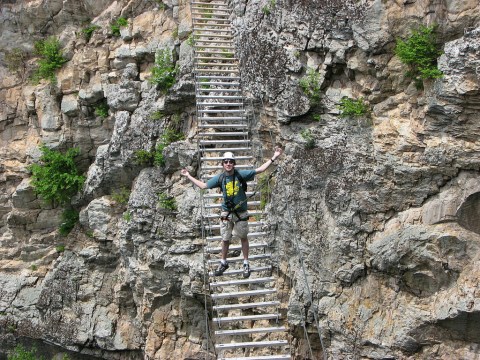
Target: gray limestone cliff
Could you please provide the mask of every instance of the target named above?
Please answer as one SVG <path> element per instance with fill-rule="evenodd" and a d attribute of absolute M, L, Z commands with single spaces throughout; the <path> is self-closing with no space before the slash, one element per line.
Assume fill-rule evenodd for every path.
<path fill-rule="evenodd" d="M 244 92 L 251 99 L 252 131 L 260 160 L 269 156 L 276 141 L 285 145 L 266 210 L 270 243 L 274 245 L 293 351 L 296 359 L 308 359 L 302 325 L 306 328 L 313 351 L 321 359 L 322 343 L 328 359 L 473 359 L 480 356 L 478 321 L 480 317 L 480 115 L 480 4 L 475 0 L 438 2 L 433 0 L 348 2 L 329 0 L 232 0 L 232 18 Z M 48 354 L 67 352 L 73 357 L 116 359 L 213 359 L 206 335 L 200 200 L 198 191 L 179 175 L 182 167 L 197 168 L 195 109 L 190 4 L 185 0 L 25 0 L 0 2 L 0 358 L 18 342 L 42 344 Z M 63 207 L 46 205 L 34 192 L 28 166 L 39 159 L 41 143 L 58 150 L 79 147 L 78 166 L 87 178 L 82 190 L 73 200 L 80 212 L 80 221 L 66 238 L 58 232 Z M 437 63 L 444 77 L 426 82 L 421 90 L 405 74 L 407 69 L 394 54 L 395 40 L 406 36 L 418 24 L 435 25 L 444 50 Z M 56 35 L 68 61 L 56 72 L 56 82 L 29 80 L 35 65 L 34 42 Z M 148 81 L 157 50 L 170 49 L 178 66 L 177 82 L 166 94 Z M 135 159 L 138 150 L 151 151 L 162 141 L 163 131 L 174 124 L 186 139 L 171 144 L 164 150 L 164 166 L 144 166 Z M 372 109 L 370 119 L 341 118 L 337 105 L 343 96 L 363 97 Z M 320 73 L 322 98 L 313 106 L 298 84 L 310 68 Z M 118 36 L 112 35 L 110 26 L 119 16 L 129 20 Z M 177 211 L 166 209 L 159 200 L 160 193 L 176 199 Z M 109 116 L 98 116 L 95 109 L 106 102 Z M 91 24 L 98 26 L 89 39 L 81 31 Z M 14 49 L 25 57 L 13 64 L 10 55 Z M 118 199 L 122 189 L 128 193 L 128 199 Z"/>

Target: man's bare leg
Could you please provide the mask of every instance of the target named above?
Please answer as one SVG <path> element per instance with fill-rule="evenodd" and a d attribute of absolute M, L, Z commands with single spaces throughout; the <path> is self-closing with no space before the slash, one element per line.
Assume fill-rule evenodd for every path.
<path fill-rule="evenodd" d="M 243 276 L 244 278 L 248 278 L 250 275 L 250 267 L 248 262 L 249 252 L 249 244 L 248 239 L 241 239 L 242 250 L 244 259 L 243 270 Z"/>
<path fill-rule="evenodd" d="M 249 254 L 249 243 L 247 238 L 243 239 L 241 239 L 241 243 L 243 256 L 244 260 L 248 260 Z"/>
<path fill-rule="evenodd" d="M 221 252 L 222 260 L 226 261 L 229 247 L 230 243 L 230 241 L 222 241 L 221 250 Z"/>
<path fill-rule="evenodd" d="M 230 267 L 229 266 L 226 260 L 229 247 L 229 241 L 222 241 L 221 248 L 221 258 L 222 256 L 221 262 L 219 266 L 215 272 L 214 271 L 215 276 L 219 276 L 223 275 L 224 271 L 228 269 Z"/>

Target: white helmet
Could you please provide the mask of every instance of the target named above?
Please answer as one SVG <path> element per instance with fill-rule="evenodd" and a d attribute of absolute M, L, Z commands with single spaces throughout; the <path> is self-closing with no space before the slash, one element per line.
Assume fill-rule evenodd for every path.
<path fill-rule="evenodd" d="M 235 160 L 235 157 L 233 153 L 231 152 L 225 152 L 223 155 L 223 160 L 229 159 L 234 160 Z"/>

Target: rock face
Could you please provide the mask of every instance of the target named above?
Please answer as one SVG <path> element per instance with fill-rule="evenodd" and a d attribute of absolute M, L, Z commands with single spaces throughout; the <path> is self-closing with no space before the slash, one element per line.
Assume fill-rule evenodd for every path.
<path fill-rule="evenodd" d="M 305 324 L 315 357 L 337 359 L 429 359 L 476 358 L 478 354 L 480 227 L 480 141 L 479 105 L 480 6 L 477 1 L 442 3 L 431 1 L 344 1 L 290 0 L 269 2 L 234 0 L 232 16 L 244 90 L 253 99 L 252 113 L 262 114 L 253 124 L 257 144 L 283 143 L 285 147 L 267 210 L 270 239 L 277 249 L 276 262 L 284 280 L 293 353 L 298 360 L 310 357 L 302 331 Z M 60 347 L 75 354 L 108 359 L 213 359 L 205 332 L 203 269 L 199 192 L 183 180 L 178 171 L 185 166 L 196 169 L 192 48 L 187 40 L 192 28 L 188 1 L 3 1 L 0 10 L 0 145 L 0 354 L 24 339 L 39 339 Z M 39 144 L 62 150 L 74 146 L 82 150 L 77 163 L 87 177 L 82 191 L 72 201 L 80 213 L 79 223 L 66 238 L 58 233 L 63 208 L 43 203 L 31 186 L 28 166 L 40 158 Z M 395 38 L 404 37 L 420 22 L 437 25 L 444 53 L 437 61 L 444 77 L 424 82 L 422 91 L 405 75 L 406 68 L 393 53 Z M 33 85 L 28 79 L 35 64 L 34 41 L 53 35 L 59 38 L 68 62 L 56 73 L 56 82 Z M 175 86 L 164 94 L 148 81 L 157 50 L 170 48 L 180 69 Z M 161 142 L 164 130 L 173 126 L 187 137 L 165 148 L 163 166 L 150 166 L 137 160 L 139 151 L 151 152 Z M 362 97 L 371 108 L 371 117 L 358 119 L 340 117 L 337 104 L 343 96 Z M 298 85 L 310 69 L 317 71 L 322 97 L 313 104 Z M 119 38 L 111 34 L 110 24 L 120 16 L 129 19 Z M 166 209 L 159 200 L 162 195 L 175 198 L 177 210 Z M 98 26 L 89 39 L 82 35 L 88 21 Z M 107 103 L 109 116 L 99 116 L 98 107 Z M 26 56 L 12 63 L 13 48 Z M 264 145 L 265 156 L 270 154 L 270 145 Z"/>

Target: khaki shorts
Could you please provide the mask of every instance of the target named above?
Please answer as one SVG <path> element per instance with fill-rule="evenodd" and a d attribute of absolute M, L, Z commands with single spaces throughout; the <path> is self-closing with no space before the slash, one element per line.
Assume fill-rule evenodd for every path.
<path fill-rule="evenodd" d="M 221 220 L 220 228 L 222 239 L 223 241 L 227 242 L 232 240 L 232 233 L 241 239 L 246 239 L 248 234 L 248 221 L 237 221 L 238 217 L 234 214 L 229 214 L 229 220 Z M 238 212 L 239 218 L 248 218 L 248 212 L 246 211 L 244 212 Z M 228 212 L 222 212 L 221 215 L 223 217 L 227 216 Z"/>

